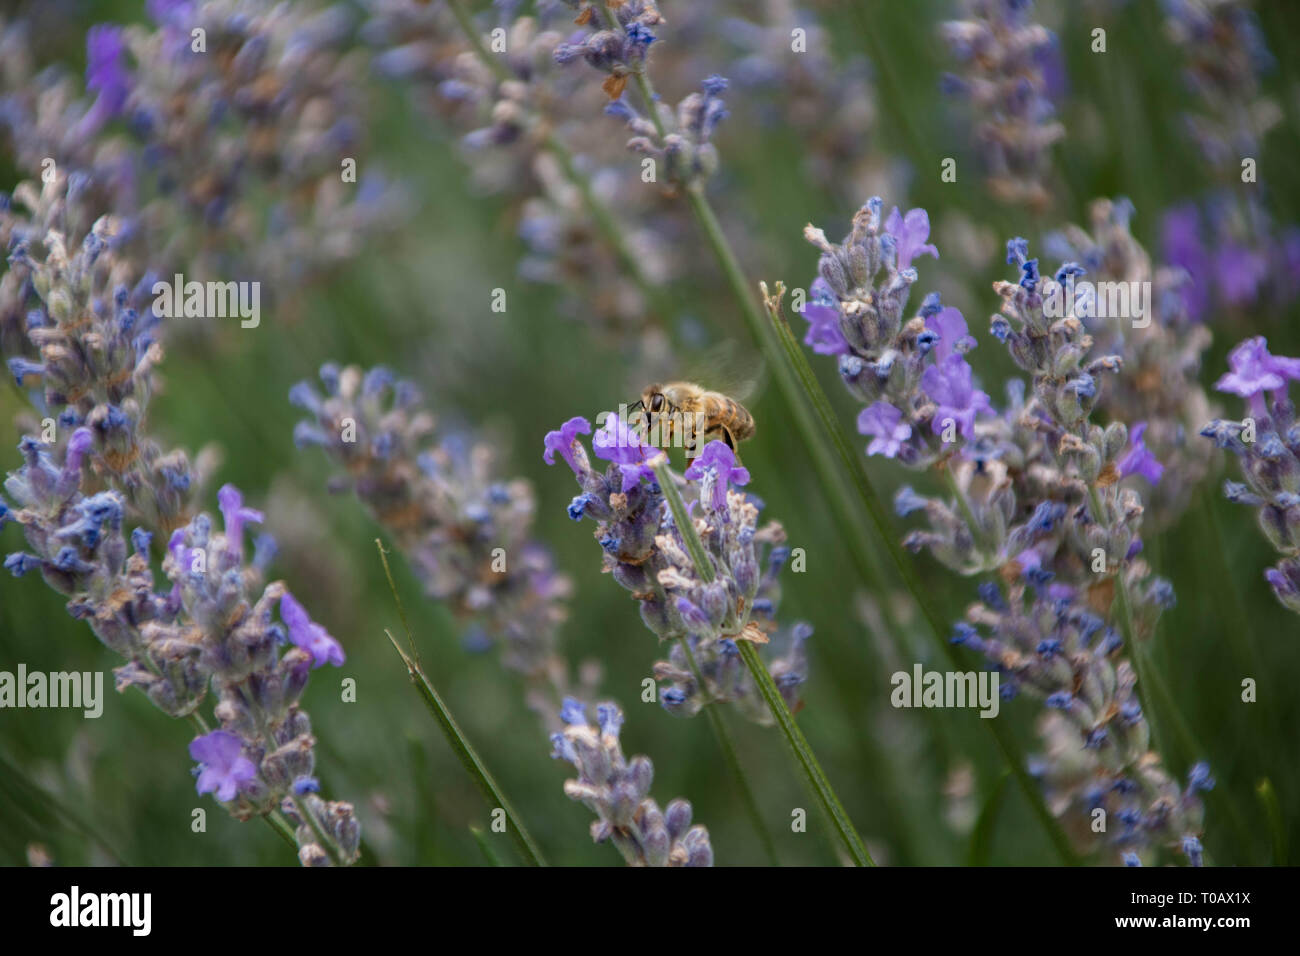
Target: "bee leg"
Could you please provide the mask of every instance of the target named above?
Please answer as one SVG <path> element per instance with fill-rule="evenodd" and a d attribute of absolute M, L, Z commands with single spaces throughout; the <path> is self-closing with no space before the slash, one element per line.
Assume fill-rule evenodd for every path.
<path fill-rule="evenodd" d="M 743 467 L 743 463 L 738 448 L 738 443 L 735 439 L 730 429 L 722 427 L 723 439 L 727 445 L 733 452 L 737 466 Z"/>

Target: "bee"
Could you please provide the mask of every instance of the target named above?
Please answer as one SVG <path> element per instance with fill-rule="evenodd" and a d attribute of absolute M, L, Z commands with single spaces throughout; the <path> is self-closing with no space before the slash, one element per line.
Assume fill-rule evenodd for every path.
<path fill-rule="evenodd" d="M 665 445 L 671 441 L 675 429 L 681 428 L 688 458 L 696 457 L 699 447 L 714 439 L 721 439 L 735 452 L 739 443 L 752 437 L 755 432 L 754 420 L 749 411 L 739 402 L 720 392 L 708 390 L 697 384 L 684 381 L 651 384 L 643 390 L 640 400 L 628 409 L 648 412 L 647 430 L 658 428 L 658 439 Z"/>

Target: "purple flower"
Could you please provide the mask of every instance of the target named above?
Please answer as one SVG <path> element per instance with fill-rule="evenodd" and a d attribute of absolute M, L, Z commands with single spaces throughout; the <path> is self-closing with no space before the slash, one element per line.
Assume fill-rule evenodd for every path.
<path fill-rule="evenodd" d="M 974 421 L 978 412 L 993 412 L 987 393 L 973 388 L 971 366 L 958 354 L 951 354 L 941 362 L 926 368 L 922 375 L 921 384 L 926 393 L 938 406 L 932 421 L 932 429 L 935 434 L 941 434 L 948 420 L 954 421 L 958 426 L 961 435 L 967 439 L 972 438 Z"/>
<path fill-rule="evenodd" d="M 895 206 L 885 223 L 885 232 L 895 238 L 897 246 L 897 267 L 900 271 L 910 267 L 913 257 L 927 253 L 938 259 L 939 255 L 936 247 L 925 242 L 930 232 L 930 225 L 927 211 L 921 208 L 910 209 L 904 217 Z"/>
<path fill-rule="evenodd" d="M 304 608 L 287 590 L 280 600 L 280 611 L 282 619 L 289 629 L 289 639 L 296 646 L 309 652 L 313 659 L 313 667 L 319 667 L 331 662 L 336 666 L 341 666 L 345 659 L 342 647 L 322 626 L 312 621 Z"/>
<path fill-rule="evenodd" d="M 926 328 L 937 334 L 939 338 L 935 351 L 936 362 L 941 362 L 956 352 L 964 353 L 974 347 L 978 343 L 969 333 L 966 321 L 958 309 L 948 306 L 925 318 Z"/>
<path fill-rule="evenodd" d="M 1277 390 L 1284 389 L 1288 380 L 1300 378 L 1300 359 L 1273 356 L 1269 354 L 1265 337 L 1258 336 L 1243 341 L 1234 348 L 1228 357 L 1230 372 L 1223 375 L 1214 385 L 1217 390 L 1232 393 L 1248 399 L 1252 413 L 1257 417 L 1265 417 L 1267 413 L 1262 394 L 1265 390 Z"/>
<path fill-rule="evenodd" d="M 168 550 L 181 573 L 188 570 L 190 563 L 191 549 L 186 546 L 185 541 L 186 532 L 184 528 L 177 528 L 172 534 L 168 543 Z"/>
<path fill-rule="evenodd" d="M 89 427 L 79 427 L 73 434 L 68 443 L 64 465 L 64 473 L 70 476 L 79 476 L 84 455 L 92 447 L 94 440 L 94 433 Z"/>
<path fill-rule="evenodd" d="M 803 343 L 810 346 L 816 354 L 838 355 L 846 354 L 851 350 L 840 329 L 840 312 L 832 291 L 825 279 L 819 277 L 811 284 L 810 299 L 805 303 L 802 315 L 810 324 Z"/>
<path fill-rule="evenodd" d="M 190 755 L 200 766 L 196 789 L 199 795 L 215 791 L 218 800 L 226 802 L 235 798 L 241 785 L 253 779 L 257 772 L 254 763 L 242 754 L 242 745 L 238 736 L 223 730 L 217 730 L 193 739 L 189 748 Z"/>
<path fill-rule="evenodd" d="M 1160 481 L 1164 467 L 1144 444 L 1143 437 L 1147 427 L 1147 422 L 1140 422 L 1135 424 L 1130 435 L 1130 449 L 1119 463 L 1120 477 L 1126 477 L 1132 474 L 1140 474 L 1154 485 Z"/>
<path fill-rule="evenodd" d="M 129 94 L 130 78 L 125 65 L 125 45 L 121 28 L 117 26 L 102 24 L 91 27 L 87 34 L 87 60 L 86 81 L 87 89 L 98 92 L 98 98 L 82 121 L 84 134 L 93 135 L 103 124 L 121 113 Z"/>
<path fill-rule="evenodd" d="M 191 15 L 192 0 L 146 0 L 146 12 L 157 24 L 164 25 L 172 20 Z"/>
<path fill-rule="evenodd" d="M 902 421 L 902 412 L 891 404 L 882 400 L 862 410 L 858 418 L 857 426 L 860 434 L 869 435 L 874 437 L 867 448 L 867 455 L 881 454 L 893 459 L 902 447 L 902 443 L 911 437 L 912 429 L 910 425 Z"/>
<path fill-rule="evenodd" d="M 243 527 L 246 522 L 261 523 L 265 520 L 263 512 L 258 510 L 244 507 L 242 493 L 233 484 L 226 484 L 219 491 L 217 496 L 219 507 L 225 523 L 226 547 L 227 553 L 242 557 L 243 539 Z"/>
<path fill-rule="evenodd" d="M 1261 283 L 1266 280 L 1269 270 L 1267 257 L 1239 243 L 1233 242 L 1224 242 L 1219 249 L 1215 263 L 1216 283 L 1224 301 L 1230 305 L 1239 306 L 1251 303 L 1255 300 Z"/>
<path fill-rule="evenodd" d="M 606 413 L 605 425 L 593 437 L 593 450 L 598 458 L 618 464 L 622 477 L 621 492 L 626 493 L 638 485 L 642 477 L 653 479 L 654 473 L 647 461 L 661 454 L 659 449 L 644 442 L 642 438 L 614 413 Z"/>
<path fill-rule="evenodd" d="M 726 493 L 729 483 L 741 487 L 750 481 L 750 474 L 746 468 L 737 465 L 734 452 L 724 441 L 714 440 L 708 443 L 700 455 L 696 457 L 684 473 L 686 478 L 696 480 L 703 478 L 707 472 L 712 471 L 715 477 L 715 482 L 712 490 L 711 507 L 714 512 L 723 510 L 726 504 Z"/>
<path fill-rule="evenodd" d="M 592 427 L 589 421 L 582 417 L 574 417 L 565 422 L 560 429 L 548 432 L 544 439 L 544 460 L 549 466 L 555 463 L 554 456 L 557 451 L 575 473 L 580 473 L 580 469 L 575 457 L 573 447 L 579 434 L 591 434 Z"/>
<path fill-rule="evenodd" d="M 1189 316 L 1193 321 L 1200 321 L 1209 309 L 1209 294 L 1210 258 L 1201 240 L 1199 214 L 1195 205 L 1190 203 L 1171 209 L 1164 217 L 1162 227 L 1162 242 L 1165 258 L 1172 264 L 1185 270 L 1190 278 L 1181 291 Z"/>

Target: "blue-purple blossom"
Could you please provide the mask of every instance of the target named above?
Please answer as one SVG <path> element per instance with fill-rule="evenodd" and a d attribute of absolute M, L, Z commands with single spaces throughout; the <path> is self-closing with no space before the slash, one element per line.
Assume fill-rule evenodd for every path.
<path fill-rule="evenodd" d="M 233 800 L 243 785 L 253 780 L 258 775 L 254 763 L 243 755 L 242 742 L 238 736 L 223 730 L 216 730 L 194 739 L 189 746 L 190 755 L 199 765 L 196 789 L 199 794 L 214 792 L 218 800 L 225 802 Z"/>
<path fill-rule="evenodd" d="M 124 105 L 130 90 L 130 78 L 125 65 L 126 49 L 122 29 L 114 25 L 98 25 L 90 28 L 87 34 L 87 62 L 86 81 L 87 89 L 99 93 L 96 107 L 106 119 L 118 114 Z"/>
<path fill-rule="evenodd" d="M 1144 477 L 1153 484 L 1158 484 L 1164 472 L 1164 467 L 1146 446 L 1143 440 L 1147 427 L 1147 422 L 1140 422 L 1135 424 L 1130 434 L 1130 450 L 1117 462 L 1121 477 L 1138 474 Z"/>
<path fill-rule="evenodd" d="M 939 259 L 938 249 L 933 245 L 926 242 L 930 232 L 930 225 L 927 211 L 922 208 L 913 208 L 903 216 L 895 206 L 885 222 L 885 232 L 895 239 L 897 254 L 897 269 L 902 270 L 910 267 L 913 259 L 918 255 L 927 254 Z"/>
<path fill-rule="evenodd" d="M 1162 223 L 1162 245 L 1165 258 L 1171 265 L 1181 268 L 1186 272 L 1187 279 L 1179 292 L 1192 321 L 1202 321 L 1210 308 L 1210 292 L 1211 259 L 1200 237 L 1200 215 L 1195 203 L 1187 203 L 1171 209 L 1165 213 Z"/>
<path fill-rule="evenodd" d="M 644 442 L 639 433 L 613 413 L 607 413 L 604 427 L 594 434 L 592 444 L 596 457 L 619 465 L 621 474 L 621 492 L 626 493 L 639 484 L 642 478 L 653 480 L 654 472 L 648 462 L 662 453 L 659 449 Z"/>
<path fill-rule="evenodd" d="M 942 363 L 949 356 L 955 353 L 964 353 L 975 347 L 977 343 L 973 336 L 969 335 L 967 323 L 960 311 L 954 307 L 948 306 L 926 316 L 925 321 L 926 327 L 939 337 L 934 349 L 936 362 Z"/>
<path fill-rule="evenodd" d="M 1300 379 L 1300 359 L 1274 356 L 1269 353 L 1266 339 L 1262 336 L 1255 336 L 1237 345 L 1228 356 L 1229 372 L 1220 377 L 1214 386 L 1217 390 L 1234 394 L 1252 400 L 1265 391 L 1284 389 L 1289 380 Z"/>
<path fill-rule="evenodd" d="M 286 590 L 280 599 L 280 613 L 289 631 L 289 640 L 296 646 L 306 651 L 311 655 L 314 667 L 320 667 L 327 663 L 341 666 L 345 659 L 342 647 L 322 626 L 312 621 L 304 607 Z"/>
<path fill-rule="evenodd" d="M 850 351 L 849 346 L 840 328 L 840 311 L 833 292 L 825 279 L 820 276 L 811 283 L 809 299 L 805 302 L 802 316 L 810 324 L 803 341 L 817 354 L 842 355 Z"/>
<path fill-rule="evenodd" d="M 993 413 L 988 394 L 975 388 L 972 383 L 972 368 L 960 354 L 952 354 L 940 363 L 927 367 L 921 377 L 921 384 L 926 393 L 938 406 L 932 421 L 932 429 L 935 434 L 941 434 L 949 420 L 957 424 L 960 434 L 968 440 L 974 438 L 974 421 L 978 413 Z"/>
<path fill-rule="evenodd" d="M 573 417 L 564 423 L 559 430 L 553 430 L 547 433 L 544 439 L 544 462 L 549 465 L 555 464 L 554 455 L 558 452 L 576 474 L 580 469 L 574 454 L 574 445 L 579 434 L 592 434 L 592 424 L 584 417 Z"/>
<path fill-rule="evenodd" d="M 262 523 L 265 519 L 263 512 L 244 506 L 242 493 L 232 484 L 226 484 L 217 493 L 218 502 L 225 524 L 226 548 L 232 554 L 242 556 L 243 550 L 244 524 L 249 523 Z"/>
<path fill-rule="evenodd" d="M 867 446 L 867 455 L 883 455 L 890 458 L 896 457 L 903 443 L 912 436 L 912 427 L 902 420 L 902 413 L 890 403 L 881 400 L 862 410 L 857 421 L 858 433 L 872 436 L 873 440 Z"/>
<path fill-rule="evenodd" d="M 726 505 L 726 492 L 729 484 L 739 486 L 747 485 L 750 480 L 750 472 L 737 464 L 734 450 L 723 441 L 713 440 L 708 443 L 703 450 L 692 462 L 684 473 L 686 478 L 694 480 L 702 480 L 708 472 L 712 472 L 712 485 L 711 508 L 716 512 L 723 511 Z"/>

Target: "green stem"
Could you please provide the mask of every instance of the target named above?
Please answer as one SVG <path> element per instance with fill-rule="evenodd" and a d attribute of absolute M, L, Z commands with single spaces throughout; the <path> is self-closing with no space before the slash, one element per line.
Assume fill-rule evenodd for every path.
<path fill-rule="evenodd" d="M 781 866 L 773 838 L 764 820 L 758 803 L 722 715 L 710 700 L 706 700 L 703 707 L 727 764 L 739 791 L 743 803 L 761 843 L 770 865 Z M 706 693 L 707 687 L 687 637 L 682 637 L 679 641 L 696 682 L 696 686 L 702 694 Z"/>
<path fill-rule="evenodd" d="M 471 825 L 470 830 L 480 850 L 491 867 L 503 867 L 504 863 L 488 841 L 484 832 L 481 828 Z"/>
<path fill-rule="evenodd" d="M 406 666 L 409 677 L 442 730 L 450 746 L 492 809 L 502 809 L 508 821 L 510 834 L 525 861 L 534 866 L 547 866 L 545 860 L 521 819 L 504 795 L 489 771 L 458 725 L 450 711 L 428 678 L 419 659 L 405 652 L 389 630 L 385 628 L 385 633 Z M 387 562 L 386 551 L 380 539 L 376 539 L 376 544 L 395 598 L 400 608 L 401 602 Z M 408 643 L 414 651 L 415 645 L 413 635 L 403 613 L 402 617 Z"/>
<path fill-rule="evenodd" d="M 1199 496 L 1200 504 L 1212 537 L 1210 551 L 1218 565 L 1217 582 L 1227 582 L 1226 590 L 1230 603 L 1229 619 L 1234 622 L 1234 626 L 1226 629 L 1240 666 L 1248 673 L 1262 675 L 1265 670 L 1258 648 L 1252 623 L 1254 617 L 1247 612 L 1237 577 L 1229 563 L 1227 544 L 1218 515 L 1208 489 L 1203 489 Z"/>
<path fill-rule="evenodd" d="M 859 866 L 875 865 L 821 768 L 810 746 L 789 711 L 774 682 L 749 640 L 737 639 L 741 654 L 754 682 L 801 767 L 809 785 L 852 860 Z M 699 577 L 706 583 L 712 583 L 716 578 L 714 567 L 689 515 L 669 467 L 667 457 L 661 454 L 653 464 L 658 482 Z"/>
<path fill-rule="evenodd" d="M 737 640 L 742 657 L 755 683 L 797 759 L 810 787 L 821 804 L 849 856 L 856 866 L 875 866 L 874 862 L 831 786 L 813 752 L 752 643 L 747 640 Z"/>
<path fill-rule="evenodd" d="M 1257 785 L 1256 792 L 1264 808 L 1269 822 L 1273 843 L 1273 865 L 1280 866 L 1286 865 L 1287 854 L 1286 839 L 1283 818 L 1277 795 L 1269 778 L 1263 778 Z"/>
<path fill-rule="evenodd" d="M 447 706 L 435 689 L 420 665 L 406 653 L 392 633 L 385 628 L 385 633 L 407 668 L 409 678 L 420 694 L 430 712 L 441 728 L 450 746 L 490 807 L 503 811 L 509 824 L 509 833 L 526 863 L 535 866 L 547 866 L 544 858 L 519 816 L 504 795 L 493 777 L 458 725 Z"/>
<path fill-rule="evenodd" d="M 376 538 L 376 543 L 389 587 L 394 596 L 400 620 L 407 635 L 413 658 L 417 666 L 421 666 L 422 664 L 418 649 L 413 640 L 411 628 L 405 612 L 404 606 L 394 580 L 388 560 L 388 551 L 383 547 L 381 538 Z"/>
<path fill-rule="evenodd" d="M 281 810 L 275 809 L 262 818 L 293 850 L 296 854 L 299 848 L 293 828 Z"/>

